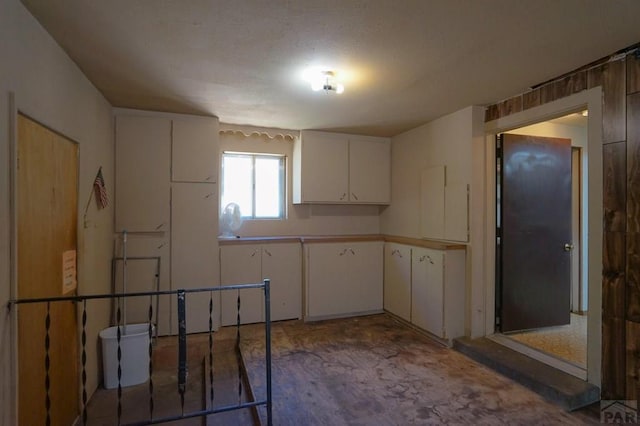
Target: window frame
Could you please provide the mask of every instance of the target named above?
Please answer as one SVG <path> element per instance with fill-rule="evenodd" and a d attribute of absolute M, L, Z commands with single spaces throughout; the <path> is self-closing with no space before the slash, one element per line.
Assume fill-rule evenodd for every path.
<path fill-rule="evenodd" d="M 243 220 L 286 220 L 287 216 L 287 156 L 283 154 L 254 152 L 230 151 L 223 151 L 221 155 L 221 169 L 220 204 L 219 209 L 221 214 L 225 207 L 222 201 L 224 193 L 225 183 L 224 184 L 225 175 L 224 170 L 225 156 L 249 157 L 251 160 L 251 187 L 252 211 L 248 216 L 245 212 L 241 212 Z M 278 186 L 280 191 L 279 216 L 256 216 L 256 210 L 257 206 L 256 199 L 256 159 L 261 158 L 279 158 Z"/>

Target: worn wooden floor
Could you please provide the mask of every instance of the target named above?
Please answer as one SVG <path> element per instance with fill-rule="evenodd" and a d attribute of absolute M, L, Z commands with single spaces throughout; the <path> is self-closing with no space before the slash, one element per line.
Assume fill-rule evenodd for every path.
<path fill-rule="evenodd" d="M 177 337 L 159 337 L 154 347 L 154 372 L 153 376 L 154 418 L 180 415 L 182 411 L 180 398 L 177 387 Z M 238 394 L 238 362 L 235 349 L 235 330 L 228 328 L 214 333 L 214 362 L 215 366 L 214 385 L 214 407 L 233 405 L 247 400 L 246 386 Z M 206 368 L 203 364 L 209 352 L 208 341 L 208 333 L 187 336 L 187 352 L 188 376 L 184 408 L 185 413 L 202 410 L 207 403 L 205 399 L 210 395 L 210 385 Z M 121 401 L 122 405 L 121 425 L 150 419 L 149 383 L 123 388 Z M 88 425 L 109 426 L 118 424 L 117 415 L 117 389 L 108 390 L 100 388 L 94 394 L 88 404 Z M 171 422 L 166 424 L 186 426 L 206 425 L 228 426 L 249 425 L 253 424 L 253 416 L 249 409 L 211 415 L 206 419 L 194 418 Z"/>
<path fill-rule="evenodd" d="M 389 316 L 379 315 L 306 324 L 300 321 L 276 322 L 272 326 L 274 425 L 374 425 L 469 424 L 478 425 L 557 424 L 570 425 L 599 424 L 599 419 L 588 413 L 568 413 L 529 390 L 450 349 L 440 345 Z M 264 398 L 264 327 L 255 325 L 242 327 L 242 351 L 256 398 Z"/>

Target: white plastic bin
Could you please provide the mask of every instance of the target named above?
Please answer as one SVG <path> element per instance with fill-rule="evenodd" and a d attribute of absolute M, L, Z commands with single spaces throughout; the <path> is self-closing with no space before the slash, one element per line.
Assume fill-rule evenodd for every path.
<path fill-rule="evenodd" d="M 149 323 L 121 326 L 121 337 L 120 341 L 121 355 L 120 367 L 122 371 L 120 383 L 122 387 L 135 385 L 146 382 L 149 378 Z M 103 330 L 99 334 L 102 344 L 104 388 L 109 389 L 118 388 L 118 364 L 117 351 L 118 347 L 117 334 L 117 325 Z"/>

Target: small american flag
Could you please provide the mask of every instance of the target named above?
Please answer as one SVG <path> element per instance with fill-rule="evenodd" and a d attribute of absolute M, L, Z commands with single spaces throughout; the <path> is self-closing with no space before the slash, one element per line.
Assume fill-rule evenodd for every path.
<path fill-rule="evenodd" d="M 100 167 L 93 184 L 97 204 L 99 209 L 102 209 L 108 206 L 108 200 L 107 193 L 104 180 L 102 173 L 102 168 Z"/>

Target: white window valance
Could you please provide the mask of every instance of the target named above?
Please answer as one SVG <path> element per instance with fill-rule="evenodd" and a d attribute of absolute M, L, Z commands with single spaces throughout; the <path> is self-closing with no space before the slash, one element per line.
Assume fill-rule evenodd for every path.
<path fill-rule="evenodd" d="M 296 130 L 251 126 L 222 123 L 219 124 L 219 134 L 222 135 L 226 134 L 239 135 L 244 135 L 245 137 L 258 136 L 264 137 L 270 139 L 270 140 L 277 139 L 288 141 L 293 141 L 299 137 L 300 132 Z"/>

